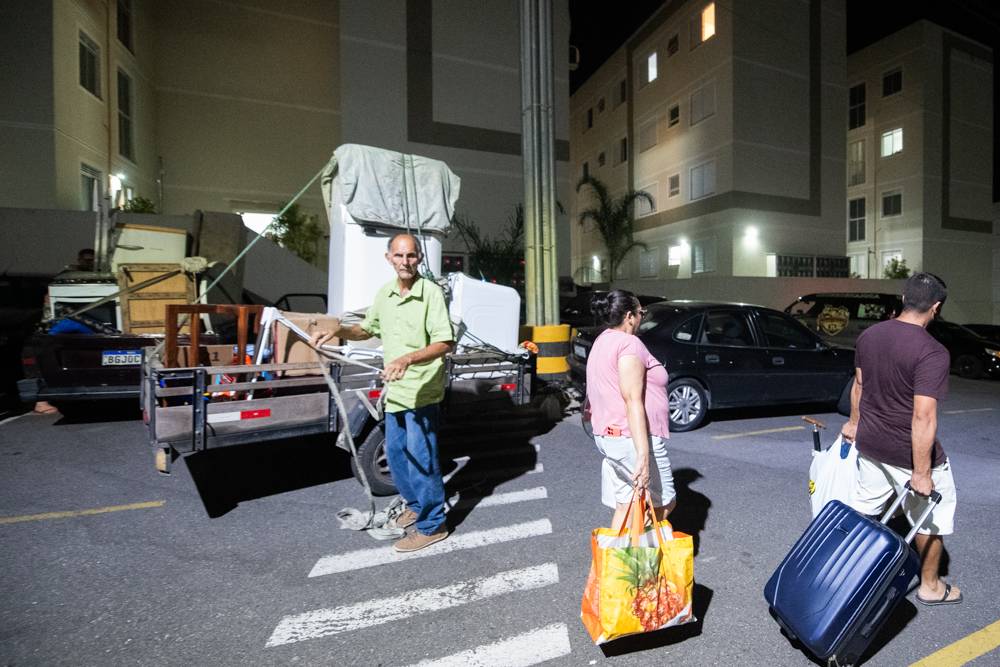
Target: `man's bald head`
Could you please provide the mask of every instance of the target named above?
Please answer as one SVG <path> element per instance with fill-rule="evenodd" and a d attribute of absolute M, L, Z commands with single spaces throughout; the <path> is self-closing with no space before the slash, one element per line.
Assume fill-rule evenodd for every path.
<path fill-rule="evenodd" d="M 387 245 L 387 250 L 391 252 L 397 241 L 402 242 L 409 242 L 416 251 L 416 252 L 422 256 L 422 249 L 419 240 L 411 234 L 403 232 L 405 233 L 398 233 L 389 238 Z"/>

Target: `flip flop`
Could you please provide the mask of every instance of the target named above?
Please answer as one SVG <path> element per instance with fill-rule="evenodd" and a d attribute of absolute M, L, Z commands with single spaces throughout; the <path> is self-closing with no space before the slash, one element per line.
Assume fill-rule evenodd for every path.
<path fill-rule="evenodd" d="M 943 596 L 938 600 L 927 600 L 918 595 L 915 596 L 916 600 L 920 603 L 927 606 L 934 606 L 956 604 L 961 603 L 963 599 L 962 592 L 959 593 L 958 597 L 952 599 L 948 599 L 952 588 L 951 584 L 946 584 Z"/>
<path fill-rule="evenodd" d="M 32 410 L 32 413 L 38 415 L 51 415 L 60 414 L 59 410 L 56 407 L 51 409 L 41 410 Z"/>

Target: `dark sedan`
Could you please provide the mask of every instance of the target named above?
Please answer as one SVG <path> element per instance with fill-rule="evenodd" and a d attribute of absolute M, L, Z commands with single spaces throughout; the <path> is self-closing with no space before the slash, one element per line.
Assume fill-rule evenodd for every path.
<path fill-rule="evenodd" d="M 935 319 L 928 326 L 928 332 L 944 346 L 948 349 L 951 359 L 951 370 L 964 378 L 1000 377 L 1000 343 L 982 337 L 966 327 L 940 319 Z"/>
<path fill-rule="evenodd" d="M 841 414 L 849 414 L 851 383 L 854 371 L 854 354 L 852 350 L 830 346 L 788 314 L 762 307 L 743 304 L 668 301 L 649 306 L 637 333 L 652 354 L 665 365 L 670 379 L 668 390 L 671 431 L 684 432 L 700 426 L 709 409 L 824 402 L 836 405 Z M 571 376 L 578 388 L 585 390 L 586 358 L 600 327 L 579 330 L 573 341 L 570 358 Z"/>

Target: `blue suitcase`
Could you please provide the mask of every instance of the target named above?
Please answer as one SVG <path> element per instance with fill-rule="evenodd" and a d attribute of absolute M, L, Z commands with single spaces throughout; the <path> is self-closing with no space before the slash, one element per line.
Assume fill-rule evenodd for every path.
<path fill-rule="evenodd" d="M 917 524 L 904 539 L 884 525 L 901 505 L 910 487 L 907 482 L 907 490 L 899 496 L 879 523 L 836 500 L 829 502 L 815 518 L 784 559 L 765 586 L 764 595 L 779 623 L 793 639 L 797 639 L 812 653 L 829 664 L 848 665 L 856 662 L 900 600 L 904 597 L 913 578 L 919 574 L 920 559 L 909 543 L 941 498 L 940 493 L 932 492 L 931 500 Z"/>

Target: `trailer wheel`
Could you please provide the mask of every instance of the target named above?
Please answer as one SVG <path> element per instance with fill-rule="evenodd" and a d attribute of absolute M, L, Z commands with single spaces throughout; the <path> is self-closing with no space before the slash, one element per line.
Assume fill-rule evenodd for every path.
<path fill-rule="evenodd" d="M 352 471 L 356 479 L 361 483 L 361 476 L 359 472 L 359 465 L 364 472 L 374 495 L 385 496 L 397 494 L 397 490 L 392 480 L 385 449 L 385 438 L 384 423 L 379 423 L 374 426 L 361 444 L 357 448 L 357 458 L 351 460 Z"/>

